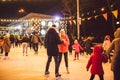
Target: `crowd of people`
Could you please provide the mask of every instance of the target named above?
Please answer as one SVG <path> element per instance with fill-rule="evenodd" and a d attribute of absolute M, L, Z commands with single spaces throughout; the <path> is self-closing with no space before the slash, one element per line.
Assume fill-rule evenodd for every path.
<path fill-rule="evenodd" d="M 62 54 L 64 55 L 66 69 L 67 71 L 67 73 L 69 73 L 68 64 L 68 53 L 69 51 L 71 55 L 71 49 L 70 52 L 68 48 L 75 50 L 74 56 L 74 60 L 78 59 L 79 61 L 79 52 L 80 54 L 83 53 L 83 55 L 85 51 L 86 55 L 90 55 L 90 59 L 89 59 L 87 64 L 86 66 L 87 72 L 91 66 L 91 75 L 90 80 L 93 80 L 96 74 L 97 75 L 98 75 L 100 80 L 104 80 L 104 72 L 103 68 L 102 63 L 107 63 L 109 58 L 109 62 L 111 63 L 112 61 L 112 67 L 111 67 L 113 71 L 114 75 L 114 80 L 119 80 L 120 72 L 120 63 L 119 65 L 120 58 L 119 53 L 120 53 L 119 49 L 120 45 L 120 28 L 117 29 L 114 34 L 115 38 L 111 43 L 110 38 L 110 36 L 108 35 L 106 35 L 104 40 L 102 44 L 100 45 L 97 44 L 97 45 L 92 46 L 92 43 L 93 37 L 87 37 L 86 39 L 82 39 L 82 41 L 78 42 L 79 41 L 75 39 L 73 44 L 71 46 L 72 48 L 69 46 L 71 42 L 70 41 L 68 37 L 63 29 L 60 30 L 60 33 L 57 33 L 56 27 L 54 24 L 48 31 L 45 37 L 45 46 L 47 50 L 48 59 L 46 64 L 45 75 L 50 74 L 49 69 L 50 61 L 51 63 L 51 58 L 54 57 L 55 63 L 55 73 L 56 77 L 58 77 L 62 75 L 59 72 L 59 70 Z M 111 60 L 111 53 L 113 50 L 113 57 Z M 93 49 L 90 48 L 93 47 Z"/>
<path fill-rule="evenodd" d="M 106 35 L 101 45 L 97 45 L 99 44 L 93 46 L 92 42 L 94 38 L 93 37 L 81 38 L 80 40 L 74 39 L 75 40 L 70 40 L 69 36 L 67 35 L 65 30 L 61 28 L 59 32 L 56 26 L 57 25 L 51 25 L 53 26 L 49 28 L 44 38 L 44 41 L 38 34 L 38 32 L 34 32 L 33 35 L 30 35 L 26 34 L 23 36 L 11 35 L 7 33 L 5 36 L 1 36 L 0 39 L 0 52 L 2 55 L 4 51 L 5 53 L 5 55 L 4 60 L 8 60 L 10 58 L 8 57 L 11 47 L 18 47 L 18 46 L 23 48 L 23 56 L 28 56 L 28 47 L 33 48 L 35 56 L 36 55 L 38 55 L 38 48 L 39 44 L 42 45 L 44 44 L 45 49 L 46 47 L 47 55 L 47 60 L 45 70 L 45 75 L 46 75 L 50 74 L 49 70 L 50 62 L 52 61 L 52 57 L 54 58 L 55 64 L 55 75 L 56 77 L 60 77 L 61 75 L 59 72 L 59 68 L 61 63 L 62 57 L 63 55 L 64 57 L 66 71 L 68 74 L 70 73 L 69 68 L 69 64 L 68 55 L 70 55 L 74 54 L 74 59 L 72 60 L 79 60 L 79 55 L 83 55 L 90 56 L 87 64 L 86 65 L 86 70 L 88 71 L 91 66 L 91 75 L 90 80 L 93 80 L 96 74 L 97 75 L 98 75 L 100 79 L 100 80 L 104 80 L 104 72 L 102 64 L 103 62 L 106 63 L 109 61 L 111 64 L 111 70 L 113 71 L 114 75 L 114 80 L 119 80 L 120 72 L 120 63 L 119 65 L 120 57 L 120 48 L 120 28 L 117 29 L 114 34 L 115 37 L 114 40 L 110 40 L 110 35 Z M 113 53 L 113 57 L 111 57 L 111 52 Z M 74 49 L 74 53 L 72 52 Z"/>
<path fill-rule="evenodd" d="M 24 55 L 28 56 L 28 47 L 30 47 L 30 49 L 33 48 L 35 52 L 34 54 L 38 54 L 38 47 L 39 45 L 38 44 L 42 45 L 43 43 L 43 42 L 40 36 L 39 36 L 37 32 L 34 32 L 32 36 L 31 34 L 30 36 L 27 34 L 26 34 L 22 36 L 16 35 L 10 35 L 8 32 L 6 35 L 2 36 L 0 36 L 0 52 L 2 55 L 4 51 L 5 53 L 4 61 L 5 60 L 9 59 L 9 57 L 8 56 L 11 48 L 20 47 L 22 47 L 23 51 L 22 50 L 23 54 L 24 57 Z"/>

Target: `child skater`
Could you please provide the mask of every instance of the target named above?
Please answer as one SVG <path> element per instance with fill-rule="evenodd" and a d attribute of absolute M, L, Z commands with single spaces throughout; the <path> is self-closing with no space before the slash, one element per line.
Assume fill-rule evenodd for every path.
<path fill-rule="evenodd" d="M 102 46 L 105 53 L 107 51 L 111 44 L 110 37 L 109 35 L 106 35 L 103 42 L 103 46 Z M 108 60 L 111 64 L 111 56 L 112 55 L 108 54 Z"/>
<path fill-rule="evenodd" d="M 78 40 L 75 40 L 73 45 L 72 46 L 72 47 L 75 51 L 74 60 L 77 60 L 75 59 L 79 60 L 79 56 L 80 50 L 84 50 L 83 49 L 79 43 L 78 44 Z"/>
<path fill-rule="evenodd" d="M 93 80 L 96 74 L 97 75 L 98 75 L 100 79 L 100 80 L 104 80 L 104 75 L 103 77 L 104 73 L 102 65 L 102 62 L 106 63 L 107 61 L 108 63 L 108 59 L 106 55 L 102 54 L 103 50 L 102 46 L 98 45 L 94 46 L 93 54 L 91 56 L 88 62 L 86 68 L 88 72 L 90 65 L 91 67 L 91 75 L 90 80 Z"/>

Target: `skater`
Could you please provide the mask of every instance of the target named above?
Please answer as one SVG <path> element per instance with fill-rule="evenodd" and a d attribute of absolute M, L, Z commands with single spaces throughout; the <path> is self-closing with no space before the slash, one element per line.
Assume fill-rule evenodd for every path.
<path fill-rule="evenodd" d="M 9 37 L 11 36 L 7 33 L 4 38 L 4 47 L 5 55 L 4 60 L 10 59 L 8 57 L 10 50 L 11 46 Z"/>
<path fill-rule="evenodd" d="M 52 25 L 52 27 L 50 27 L 45 37 L 44 44 L 47 50 L 47 54 L 48 58 L 46 65 L 45 71 L 45 75 L 50 74 L 49 69 L 50 63 L 52 59 L 53 56 L 55 63 L 55 76 L 58 77 L 62 75 L 60 74 L 59 73 L 59 67 L 58 56 L 59 52 L 58 48 L 58 44 L 62 44 L 64 42 L 62 41 L 61 41 L 59 36 L 57 32 L 57 28 L 56 25 Z"/>
<path fill-rule="evenodd" d="M 103 43 L 103 49 L 106 54 L 106 50 L 107 51 L 111 44 L 110 40 L 110 36 L 108 35 L 106 35 Z M 108 54 L 108 58 L 110 63 L 111 63 L 111 56 L 112 55 Z"/>
<path fill-rule="evenodd" d="M 33 45 L 33 48 L 35 52 L 36 53 L 33 53 L 38 55 L 38 46 L 39 42 L 42 43 L 42 41 L 38 34 L 38 32 L 34 32 L 34 34 L 31 38 L 31 41 Z"/>
<path fill-rule="evenodd" d="M 106 63 L 108 60 L 107 61 L 107 56 L 102 54 L 103 50 L 102 46 L 98 45 L 94 46 L 93 54 L 91 56 L 88 62 L 86 68 L 88 72 L 89 69 L 91 65 L 91 75 L 90 80 L 94 80 L 95 75 L 98 75 L 99 76 L 100 80 L 104 80 L 104 75 L 103 77 L 104 73 L 102 65 L 102 62 Z"/>
<path fill-rule="evenodd" d="M 4 43 L 3 36 L 0 36 L 0 54 L 3 54 L 3 47 Z"/>
<path fill-rule="evenodd" d="M 92 48 L 92 43 L 93 37 L 87 37 L 87 39 L 85 39 L 85 51 L 87 56 L 86 57 L 89 55 L 91 55 L 92 51 L 91 46 Z"/>
<path fill-rule="evenodd" d="M 64 29 L 61 29 L 60 32 L 60 39 L 65 42 L 63 44 L 59 44 L 58 46 L 59 50 L 59 66 L 60 68 L 60 64 L 62 59 L 62 55 L 64 55 L 64 59 L 67 72 L 69 75 L 68 62 L 68 47 L 70 43 L 69 44 L 69 39 L 67 35 L 68 34 L 66 34 Z"/>
<path fill-rule="evenodd" d="M 30 42 L 28 35 L 27 34 L 23 36 L 25 37 L 22 38 L 22 42 L 23 52 L 23 57 L 25 52 L 26 56 L 28 56 L 28 50 L 29 40 Z"/>
<path fill-rule="evenodd" d="M 114 38 L 113 41 L 112 41 L 110 46 L 106 52 L 106 54 L 110 54 L 112 51 L 113 49 L 114 51 L 112 58 L 111 67 L 112 72 L 113 70 L 114 80 L 120 80 L 119 77 L 120 79 L 120 28 L 118 28 L 114 33 L 115 40 Z"/>
<path fill-rule="evenodd" d="M 84 50 L 78 42 L 77 38 L 74 42 L 74 45 L 73 43 L 72 47 L 75 51 L 74 58 L 75 61 L 76 59 L 79 60 L 79 56 L 80 50 Z"/>

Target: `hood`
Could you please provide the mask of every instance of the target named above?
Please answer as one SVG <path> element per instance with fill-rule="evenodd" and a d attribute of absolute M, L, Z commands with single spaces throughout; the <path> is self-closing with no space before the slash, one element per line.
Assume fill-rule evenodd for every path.
<path fill-rule="evenodd" d="M 49 27 L 48 33 L 54 33 L 56 30 L 55 29 L 51 27 L 50 29 Z"/>
<path fill-rule="evenodd" d="M 94 46 L 94 54 L 97 55 L 101 54 L 103 50 L 102 46 L 98 45 Z"/>

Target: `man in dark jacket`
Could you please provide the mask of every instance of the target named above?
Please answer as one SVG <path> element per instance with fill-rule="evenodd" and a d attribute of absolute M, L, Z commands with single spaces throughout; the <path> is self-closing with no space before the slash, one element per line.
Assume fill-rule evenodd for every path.
<path fill-rule="evenodd" d="M 45 46 L 47 50 L 48 59 L 46 64 L 45 75 L 49 74 L 50 72 L 49 71 L 49 67 L 52 57 L 54 58 L 55 64 L 55 76 L 58 77 L 62 75 L 60 74 L 59 73 L 59 69 L 58 56 L 59 51 L 58 50 L 58 44 L 60 44 L 64 42 L 62 41 L 61 41 L 59 36 L 56 30 L 56 25 L 52 25 L 52 27 L 50 27 L 45 37 L 45 41 L 44 39 L 45 43 L 44 41 L 45 45 Z"/>

